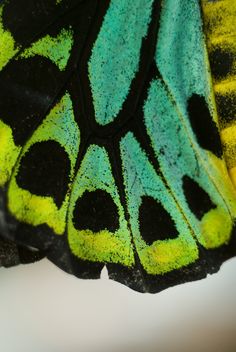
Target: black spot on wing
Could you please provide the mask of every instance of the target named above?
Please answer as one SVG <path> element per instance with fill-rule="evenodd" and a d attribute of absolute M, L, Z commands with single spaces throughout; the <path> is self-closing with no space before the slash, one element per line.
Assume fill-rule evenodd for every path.
<path fill-rule="evenodd" d="M 214 121 L 213 121 L 206 102 L 204 97 L 200 96 L 197 94 L 193 94 L 188 100 L 188 112 L 191 125 L 196 137 L 198 142 L 201 147 L 210 151 L 214 153 L 216 156 L 221 157 L 222 155 L 222 148 L 218 129 Z"/>
<path fill-rule="evenodd" d="M 142 197 L 142 202 L 139 211 L 139 219 L 140 229 L 141 235 L 147 244 L 150 245 L 155 241 L 158 240 L 172 239 L 178 237 L 178 232 L 174 222 L 167 210 L 163 207 L 161 203 L 157 202 L 154 198 L 147 196 Z"/>
<path fill-rule="evenodd" d="M 221 48 L 217 47 L 212 51 L 211 50 L 210 55 L 211 71 L 215 78 L 220 79 L 221 79 L 228 75 L 232 70 L 234 60 L 234 56 L 232 52 L 229 50 L 222 50 Z"/>
<path fill-rule="evenodd" d="M 200 220 L 201 220 L 204 215 L 209 211 L 216 208 L 216 206 L 212 201 L 206 191 L 201 188 L 196 182 L 186 175 L 183 178 L 183 188 L 185 196 L 186 199 L 190 209 L 195 216 Z"/>
<path fill-rule="evenodd" d="M 76 0 L 64 1 L 60 4 L 56 5 L 56 0 L 33 0 L 11 0 L 6 3 L 3 12 L 3 21 L 4 27 L 8 29 L 11 33 L 18 44 L 25 45 L 30 42 L 33 38 L 44 30 L 57 19 L 74 6 L 78 4 L 82 0 Z"/>
<path fill-rule="evenodd" d="M 223 95 L 224 94 L 217 93 L 215 94 L 218 112 L 219 114 L 220 122 L 223 127 L 228 124 L 235 122 L 236 110 L 236 92 L 233 91 Z"/>
<path fill-rule="evenodd" d="M 64 200 L 68 188 L 70 168 L 70 162 L 67 154 L 63 147 L 58 143 L 49 139 L 49 141 L 41 142 L 36 143 L 30 147 L 29 151 L 23 156 L 18 173 L 16 177 L 17 182 L 20 187 L 29 191 L 33 194 L 40 196 L 52 196 L 57 206 L 60 207 Z"/>
<path fill-rule="evenodd" d="M 37 56 L 26 60 L 17 60 L 10 63 L 7 66 L 0 74 L 0 111 L 1 119 L 12 128 L 15 143 L 22 146 L 26 141 L 32 132 L 41 122 L 55 98 L 59 90 L 63 83 L 64 76 L 60 72 L 58 68 L 48 60 Z"/>
<path fill-rule="evenodd" d="M 83 230 L 88 229 L 94 232 L 98 232 L 106 229 L 111 232 L 115 232 L 119 227 L 119 220 L 118 211 L 117 207 L 112 198 L 111 195 L 103 190 L 98 190 L 91 192 L 85 191 L 81 197 L 77 201 L 73 214 L 73 221 L 75 228 L 79 230 Z"/>

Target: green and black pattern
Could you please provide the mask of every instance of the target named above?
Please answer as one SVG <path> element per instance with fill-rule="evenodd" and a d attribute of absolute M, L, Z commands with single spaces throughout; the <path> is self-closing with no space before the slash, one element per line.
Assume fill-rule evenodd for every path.
<path fill-rule="evenodd" d="M 110 277 L 140 292 L 156 292 L 175 284 L 201 278 L 218 270 L 222 262 L 236 254 L 235 237 L 236 191 L 228 175 L 222 151 L 205 39 L 203 32 L 200 1 L 192 0 L 46 0 L 5 0 L 0 6 L 0 194 L 1 201 L 0 218 L 1 235 L 8 240 L 30 249 L 34 248 L 64 270 L 82 278 L 99 278 L 105 264 Z"/>

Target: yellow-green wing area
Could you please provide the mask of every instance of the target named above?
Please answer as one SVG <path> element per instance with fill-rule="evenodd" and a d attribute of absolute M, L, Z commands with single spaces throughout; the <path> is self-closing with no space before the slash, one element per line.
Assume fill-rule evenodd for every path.
<path fill-rule="evenodd" d="M 141 292 L 156 292 L 176 284 L 201 278 L 218 270 L 223 261 L 236 254 L 235 222 L 236 216 L 236 190 L 234 186 L 235 137 L 233 76 L 235 72 L 233 34 L 229 35 L 234 19 L 235 2 L 223 1 L 169 0 L 125 0 L 85 1 L 48 0 L 46 4 L 38 0 L 26 7 L 26 0 L 9 0 L 0 4 L 0 112 L 0 234 L 6 239 L 44 252 L 50 260 L 66 271 L 82 278 L 99 278 L 102 270 L 106 265 L 109 277 Z M 218 68 L 226 55 L 231 68 Z"/>
<path fill-rule="evenodd" d="M 236 188 L 236 28 L 235 24 L 236 16 L 236 1 L 224 0 L 213 2 L 203 0 L 202 5 L 205 27 L 205 35 L 206 35 L 212 73 L 213 84 L 219 119 L 220 133 L 228 169 L 232 181 Z"/>
<path fill-rule="evenodd" d="M 2 0 L 0 7 L 0 71 L 4 70 L 5 66 L 11 62 L 15 62 L 22 57 L 33 57 L 38 54 L 51 59 L 61 70 L 65 69 L 69 55 L 73 42 L 73 34 L 69 27 L 64 29 L 60 32 L 55 32 L 52 36 L 48 35 L 43 35 L 37 41 L 38 32 L 37 21 L 34 22 L 33 17 L 31 12 L 31 20 L 35 23 L 31 27 L 31 31 L 23 22 L 23 36 L 22 29 L 18 31 L 19 25 L 18 19 L 22 21 L 22 11 L 24 11 L 25 19 L 29 18 L 30 12 L 32 6 L 30 4 L 28 10 L 19 3 L 10 3 Z M 10 84 L 3 84 L 1 88 L 1 104 L 0 135 L 0 183 L 1 189 L 4 189 L 10 178 L 14 167 L 22 149 L 21 143 L 16 143 L 14 137 L 14 133 L 17 129 L 17 120 L 15 126 L 9 122 L 17 118 L 15 111 L 16 100 Z M 20 263 L 26 263 L 37 260 L 43 257 L 44 253 L 30 250 L 22 246 L 18 246 L 11 241 L 1 240 L 1 256 L 0 265 L 8 266 Z M 20 85 L 15 84 L 15 94 L 21 90 L 24 85 L 22 78 L 28 79 L 23 71 L 19 81 Z M 19 19 L 11 17 L 11 13 L 14 8 L 19 15 Z M 25 107 L 18 101 L 18 110 Z M 35 37 L 35 43 L 31 46 L 31 39 Z M 4 235 L 6 231 L 5 225 L 1 235 Z M 22 130 L 24 130 L 24 123 L 22 123 Z M 26 97 L 22 98 L 28 103 Z M 6 100 L 6 104 L 4 108 L 4 100 Z M 32 104 L 32 110 L 34 110 L 34 104 Z M 25 213 L 23 217 L 29 217 Z M 18 118 L 18 122 L 20 125 L 20 118 Z"/>
<path fill-rule="evenodd" d="M 80 136 L 79 129 L 74 119 L 71 98 L 67 92 L 59 103 L 55 105 L 48 115 L 25 145 L 16 164 L 9 183 L 8 194 L 9 199 L 8 204 L 10 212 L 21 222 L 25 222 L 34 226 L 46 223 L 56 234 L 60 235 L 64 233 L 66 225 L 66 214 L 68 206 L 68 194 L 74 174 L 76 159 L 80 142 Z M 48 189 L 49 196 L 41 196 L 45 191 L 41 189 L 44 185 L 40 183 L 46 176 L 50 177 L 50 173 L 55 173 L 53 181 Z M 41 162 L 39 165 L 40 171 L 34 169 L 33 158 Z M 60 194 L 58 194 L 58 185 L 60 185 Z"/>

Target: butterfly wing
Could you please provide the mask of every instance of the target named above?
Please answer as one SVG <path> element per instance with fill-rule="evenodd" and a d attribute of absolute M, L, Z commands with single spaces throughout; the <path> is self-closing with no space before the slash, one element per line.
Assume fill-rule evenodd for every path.
<path fill-rule="evenodd" d="M 22 0 L 17 2 L 11 1 L 1 5 L 0 39 L 4 48 L 0 55 L 0 158 L 1 166 L 0 179 L 2 206 L 1 232 L 5 238 L 45 251 L 49 259 L 65 270 L 82 278 L 98 278 L 105 264 L 110 277 L 142 292 L 156 292 L 174 284 L 204 277 L 207 273 L 216 271 L 224 260 L 235 254 L 235 242 L 236 193 L 228 174 L 222 152 L 207 53 L 201 18 L 200 2 L 166 0 L 161 2 L 152 0 L 88 2 L 49 1 L 33 3 Z"/>

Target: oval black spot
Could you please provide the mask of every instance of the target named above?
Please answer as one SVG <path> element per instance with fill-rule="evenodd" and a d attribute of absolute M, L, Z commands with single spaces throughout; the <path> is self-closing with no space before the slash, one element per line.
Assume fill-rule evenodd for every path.
<path fill-rule="evenodd" d="M 204 97 L 197 94 L 193 94 L 188 100 L 188 112 L 190 120 L 191 125 L 196 137 L 198 142 L 201 147 L 210 151 L 214 153 L 216 156 L 221 157 L 222 155 L 222 147 L 218 129 L 215 122 L 212 118 L 210 113 L 206 102 Z"/>
<path fill-rule="evenodd" d="M 41 122 L 45 115 L 48 111 L 60 89 L 65 81 L 65 76 L 61 74 L 58 68 L 48 60 L 38 56 L 25 60 L 17 60 L 9 63 L 0 74 L 0 105 L 1 119 L 13 129 L 14 142 L 19 145 L 23 145 L 26 141 L 32 132 Z"/>
<path fill-rule="evenodd" d="M 110 231 L 110 232 L 114 232 L 119 229 L 119 220 L 118 211 L 117 207 L 112 198 L 111 195 L 103 190 L 97 190 L 92 192 L 86 191 L 83 193 L 82 197 L 77 200 L 73 213 L 73 221 L 75 228 L 79 230 L 83 230 L 87 229 L 94 232 L 98 232 L 106 229 Z"/>
<path fill-rule="evenodd" d="M 147 244 L 150 245 L 155 241 L 158 240 L 172 239 L 178 237 L 178 232 L 174 222 L 167 210 L 163 207 L 161 203 L 157 202 L 154 198 L 147 196 L 142 197 L 142 202 L 139 211 L 139 219 L 140 229 L 141 235 Z"/>
<path fill-rule="evenodd" d="M 59 143 L 55 141 L 50 140 L 48 141 L 35 143 L 23 157 L 21 161 L 19 170 L 16 179 L 17 182 L 20 187 L 29 191 L 33 194 L 40 196 L 52 196 L 56 204 L 59 208 L 62 205 L 68 188 L 70 168 L 70 161 L 66 152 L 63 147 L 61 147 Z"/>
<path fill-rule="evenodd" d="M 183 189 L 185 196 L 186 199 L 190 209 L 195 216 L 200 220 L 201 220 L 204 215 L 209 211 L 216 208 L 216 206 L 212 201 L 208 194 L 199 186 L 197 182 L 190 178 L 189 176 L 185 175 L 182 180 L 183 184 Z"/>
<path fill-rule="evenodd" d="M 212 74 L 213 74 L 215 78 L 221 79 L 228 75 L 227 74 L 231 72 L 233 66 L 234 56 L 230 51 L 222 50 L 222 49 L 218 47 L 211 51 L 210 54 L 210 61 Z"/>

